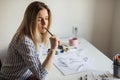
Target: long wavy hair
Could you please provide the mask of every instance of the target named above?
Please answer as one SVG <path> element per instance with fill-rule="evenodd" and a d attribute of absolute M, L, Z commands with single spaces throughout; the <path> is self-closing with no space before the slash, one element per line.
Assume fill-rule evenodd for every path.
<path fill-rule="evenodd" d="M 48 33 L 47 32 L 43 34 L 41 34 L 39 33 L 40 40 L 38 40 L 38 36 L 36 34 L 37 30 L 36 32 L 36 20 L 38 12 L 43 9 L 46 9 L 48 13 L 48 28 L 47 26 L 48 30 L 50 29 L 51 21 L 51 12 L 47 5 L 45 3 L 37 1 L 32 2 L 29 6 L 28 4 L 28 7 L 26 9 L 23 19 L 20 26 L 19 27 L 15 35 L 18 35 L 18 43 L 19 41 L 19 40 L 23 38 L 24 36 L 28 36 L 33 42 L 37 51 L 39 50 L 39 44 L 42 43 L 46 45 L 48 44 L 48 38 L 49 40 L 48 36 Z"/>

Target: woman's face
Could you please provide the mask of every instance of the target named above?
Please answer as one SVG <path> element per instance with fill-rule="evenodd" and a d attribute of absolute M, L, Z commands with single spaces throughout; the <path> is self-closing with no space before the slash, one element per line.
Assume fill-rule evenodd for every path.
<path fill-rule="evenodd" d="M 45 31 L 44 27 L 47 28 L 48 26 L 48 20 L 49 16 L 48 15 L 48 11 L 45 9 L 43 9 L 39 11 L 37 15 L 37 19 L 36 22 L 38 31 L 42 34 L 46 33 L 46 29 Z"/>

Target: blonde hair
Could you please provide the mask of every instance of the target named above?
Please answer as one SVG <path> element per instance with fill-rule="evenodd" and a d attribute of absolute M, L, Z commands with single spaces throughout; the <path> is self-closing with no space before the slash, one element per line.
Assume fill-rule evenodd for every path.
<path fill-rule="evenodd" d="M 37 51 L 38 51 L 39 47 L 39 43 L 42 43 L 46 45 L 48 44 L 48 33 L 47 32 L 41 35 L 40 33 L 39 36 L 41 40 L 38 40 L 38 36 L 36 34 L 36 19 L 37 15 L 40 10 L 45 9 L 48 11 L 48 31 L 50 29 L 51 21 L 51 12 L 47 5 L 45 3 L 37 1 L 36 1 L 34 2 L 33 2 L 27 7 L 22 21 L 21 24 L 18 29 L 15 35 L 18 34 L 19 36 L 18 37 L 18 41 L 24 37 L 25 35 L 29 37 L 33 42 Z"/>

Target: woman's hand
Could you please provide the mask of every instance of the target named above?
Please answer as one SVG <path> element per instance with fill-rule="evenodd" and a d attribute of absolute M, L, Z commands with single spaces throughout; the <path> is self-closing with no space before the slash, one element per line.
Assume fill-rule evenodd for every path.
<path fill-rule="evenodd" d="M 58 46 L 59 44 L 60 46 L 60 40 L 54 35 L 50 37 L 51 50 L 55 50 Z"/>
<path fill-rule="evenodd" d="M 49 53 L 46 58 L 42 65 L 45 69 L 49 71 L 52 65 L 53 65 L 54 58 L 56 51 L 56 47 L 57 49 L 59 44 L 60 46 L 60 40 L 54 35 L 50 37 L 50 47 L 51 45 Z"/>

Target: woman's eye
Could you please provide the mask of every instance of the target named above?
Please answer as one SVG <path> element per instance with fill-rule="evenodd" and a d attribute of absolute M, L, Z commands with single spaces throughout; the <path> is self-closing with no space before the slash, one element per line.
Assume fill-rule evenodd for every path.
<path fill-rule="evenodd" d="M 45 18 L 45 20 L 48 20 L 48 18 Z"/>
<path fill-rule="evenodd" d="M 43 19 L 38 19 L 38 21 L 41 21 Z"/>
<path fill-rule="evenodd" d="M 40 18 L 38 18 L 38 21 L 41 21 L 48 20 L 48 17 L 44 18 L 46 19 Z"/>

